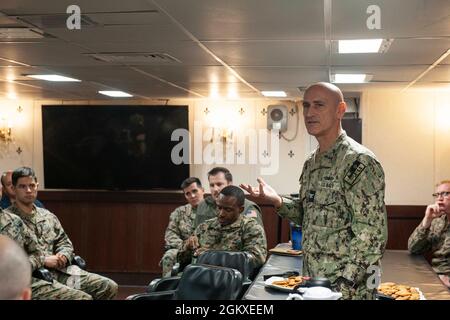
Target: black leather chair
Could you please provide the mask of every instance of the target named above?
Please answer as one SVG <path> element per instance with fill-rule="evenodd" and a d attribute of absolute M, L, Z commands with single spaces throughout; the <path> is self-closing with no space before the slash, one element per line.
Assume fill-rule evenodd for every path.
<path fill-rule="evenodd" d="M 243 278 L 243 287 L 239 299 L 246 292 L 248 288 L 251 284 L 258 271 L 254 263 L 253 258 L 248 252 L 234 251 L 209 250 L 202 253 L 197 259 L 197 263 L 213 265 L 227 267 L 232 268 L 238 270 L 242 274 Z"/>
<path fill-rule="evenodd" d="M 202 253 L 197 259 L 197 263 L 202 264 L 206 264 L 226 267 L 233 268 L 241 272 L 244 279 L 248 279 L 252 280 L 254 275 L 255 267 L 253 261 L 253 257 L 249 253 L 240 251 L 209 250 Z"/>
<path fill-rule="evenodd" d="M 236 300 L 242 289 L 242 276 L 240 272 L 235 269 L 223 267 L 199 264 L 191 264 L 186 267 L 180 279 L 178 287 L 175 290 L 161 291 L 149 293 L 138 294 L 127 297 L 127 300 Z"/>
<path fill-rule="evenodd" d="M 181 276 L 171 276 L 173 277 L 159 278 L 155 279 L 150 282 L 146 289 L 147 294 L 148 293 L 160 291 L 175 290 L 178 286 Z"/>
<path fill-rule="evenodd" d="M 255 263 L 253 262 L 253 258 L 248 252 L 234 251 L 209 250 L 202 253 L 197 259 L 197 264 L 205 264 L 226 267 L 236 269 L 242 274 L 243 280 L 243 286 L 241 294 L 238 298 L 240 299 L 251 284 L 258 272 L 259 268 L 255 267 Z M 175 290 L 178 286 L 181 276 L 171 276 L 173 277 L 158 278 L 151 281 L 146 290 L 147 293 L 170 290 Z"/>
<path fill-rule="evenodd" d="M 32 276 L 36 278 L 50 282 L 54 281 L 53 280 L 53 276 L 50 271 L 46 268 L 42 267 L 37 269 L 33 272 Z M 80 269 L 85 270 L 86 268 L 86 263 L 84 259 L 83 259 L 79 256 L 74 256 L 71 263 L 73 265 L 77 265 Z"/>

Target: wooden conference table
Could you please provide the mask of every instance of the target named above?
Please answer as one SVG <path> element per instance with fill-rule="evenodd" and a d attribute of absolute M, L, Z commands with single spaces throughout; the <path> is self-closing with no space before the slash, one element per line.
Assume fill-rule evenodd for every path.
<path fill-rule="evenodd" d="M 382 277 L 381 282 L 394 282 L 420 288 L 427 300 L 450 300 L 450 290 L 442 284 L 438 277 L 427 262 L 422 256 L 416 256 L 410 255 L 408 251 L 400 250 L 386 250 L 382 260 Z M 303 256 L 285 256 L 272 254 L 261 269 L 255 280 L 249 288 L 243 298 L 247 300 L 286 300 L 288 293 L 265 288 L 263 277 L 265 275 L 282 273 L 288 271 L 297 271 L 301 272 Z M 288 244 L 281 244 L 276 247 L 283 247 Z"/>

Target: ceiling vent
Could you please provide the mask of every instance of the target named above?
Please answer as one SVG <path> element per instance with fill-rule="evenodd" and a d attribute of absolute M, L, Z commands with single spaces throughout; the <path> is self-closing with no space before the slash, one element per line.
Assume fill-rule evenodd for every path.
<path fill-rule="evenodd" d="M 167 65 L 181 63 L 181 61 L 174 57 L 166 53 L 154 52 L 147 53 L 137 52 L 125 52 L 119 53 L 100 53 L 92 54 L 88 53 L 87 55 L 95 59 L 100 61 L 112 63 L 135 64 L 161 65 Z"/>

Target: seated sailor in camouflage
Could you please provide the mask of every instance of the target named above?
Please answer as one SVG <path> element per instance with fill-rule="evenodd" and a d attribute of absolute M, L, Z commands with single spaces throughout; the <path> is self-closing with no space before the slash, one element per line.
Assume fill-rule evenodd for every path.
<path fill-rule="evenodd" d="M 211 195 L 210 197 L 206 197 L 204 201 L 199 204 L 197 211 L 197 215 L 193 226 L 196 227 L 201 223 L 217 216 L 217 212 L 216 201 L 221 190 L 225 187 L 233 183 L 232 175 L 228 169 L 221 167 L 216 167 L 208 172 L 208 179 Z M 262 217 L 262 212 L 258 205 L 249 200 L 245 199 L 244 206 L 243 215 L 251 218 L 255 218 L 260 225 L 264 228 Z"/>
<path fill-rule="evenodd" d="M 349 138 L 342 129 L 341 123 L 346 107 L 341 91 L 335 86 L 328 83 L 318 83 L 311 86 L 305 91 L 303 103 L 303 114 L 306 128 L 309 134 L 315 136 L 319 143 L 319 147 L 305 162 L 300 179 L 300 199 L 291 199 L 279 196 L 274 189 L 265 183 L 262 179 L 258 179 L 259 188 L 253 188 L 249 185 L 241 186 L 255 196 L 260 196 L 272 202 L 277 209 L 279 215 L 301 225 L 303 229 L 303 238 L 302 242 L 304 254 L 303 267 L 303 275 L 328 277 L 332 282 L 334 289 L 341 291 L 344 299 L 374 299 L 376 284 L 368 281 L 373 272 L 371 266 L 378 266 L 384 252 L 387 239 L 387 221 L 384 200 L 385 183 L 383 169 L 371 151 Z"/>
<path fill-rule="evenodd" d="M 51 271 L 56 281 L 46 283 L 35 288 L 32 285 L 33 298 L 41 299 L 111 299 L 117 294 L 117 284 L 108 278 L 82 270 L 76 266 L 70 264 L 74 256 L 72 244 L 56 216 L 48 210 L 36 207 L 34 203 L 37 196 L 38 183 L 34 171 L 30 168 L 22 167 L 15 170 L 12 176 L 14 189 L 16 196 L 16 201 L 14 205 L 8 208 L 8 211 L 20 217 L 24 223 L 25 231 L 35 236 L 37 250 L 44 260 L 44 266 Z"/>
<path fill-rule="evenodd" d="M 180 262 L 186 265 L 190 263 L 192 258 L 197 256 L 202 252 L 208 250 L 242 251 L 249 253 L 252 257 L 255 266 L 260 266 L 265 263 L 267 252 L 267 246 L 265 233 L 263 228 L 257 223 L 255 219 L 241 215 L 244 208 L 244 201 L 245 197 L 244 193 L 239 187 L 233 186 L 227 186 L 221 190 L 217 200 L 218 215 L 215 217 L 200 224 L 196 229 L 193 236 L 185 241 L 182 249 L 179 254 L 179 258 Z"/>
<path fill-rule="evenodd" d="M 162 266 L 162 276 L 167 277 L 171 276 L 171 272 L 174 265 L 177 261 L 178 252 L 184 241 L 188 239 L 193 233 L 194 230 L 193 225 L 198 204 L 203 200 L 204 190 L 199 179 L 195 177 L 190 177 L 182 182 L 181 187 L 188 204 L 178 207 L 170 215 L 169 223 L 165 233 L 165 252 L 160 262 L 160 266 Z"/>
<path fill-rule="evenodd" d="M 35 235 L 25 226 L 22 220 L 18 216 L 7 211 L 5 210 L 0 211 L 0 234 L 5 235 L 14 240 L 27 252 L 32 271 L 32 272 L 39 268 L 44 267 L 44 255 L 41 255 L 37 250 L 37 244 L 38 242 Z M 51 294 L 59 299 L 77 300 L 82 299 L 92 299 L 91 296 L 81 291 L 72 289 L 55 281 L 51 283 L 44 280 L 32 277 L 31 283 L 32 295 L 32 300 L 44 299 L 48 299 Z"/>
<path fill-rule="evenodd" d="M 17 244 L 25 250 L 29 256 L 29 261 L 33 271 L 44 266 L 44 261 L 43 257 L 38 253 L 36 249 L 36 243 L 37 241 L 34 235 L 26 232 L 24 224 L 22 220 L 17 216 L 7 211 L 0 209 L 0 234 L 7 236 L 13 240 L 17 242 Z"/>
<path fill-rule="evenodd" d="M 432 252 L 432 265 L 433 269 L 438 275 L 441 280 L 446 286 L 450 288 L 450 229 L 449 225 L 450 211 L 450 180 L 445 180 L 437 185 L 436 193 L 433 194 L 436 200 L 434 204 L 427 206 L 424 218 L 421 223 L 414 231 L 411 235 L 408 242 L 408 249 L 413 254 L 422 254 L 428 252 Z"/>

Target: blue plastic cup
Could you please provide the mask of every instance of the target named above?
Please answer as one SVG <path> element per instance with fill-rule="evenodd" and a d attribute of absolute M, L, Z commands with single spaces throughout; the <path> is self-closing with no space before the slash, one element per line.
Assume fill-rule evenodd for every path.
<path fill-rule="evenodd" d="M 301 226 L 293 223 L 290 223 L 290 233 L 292 245 L 292 249 L 295 250 L 301 250 L 302 248 L 302 231 Z"/>

